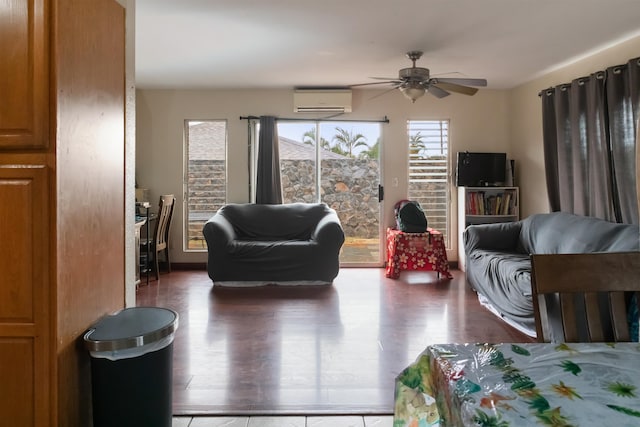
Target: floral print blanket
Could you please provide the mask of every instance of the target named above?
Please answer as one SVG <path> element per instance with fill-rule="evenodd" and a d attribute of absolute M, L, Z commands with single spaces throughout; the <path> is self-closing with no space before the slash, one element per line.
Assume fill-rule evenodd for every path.
<path fill-rule="evenodd" d="M 597 426 L 640 427 L 640 343 L 627 343 L 444 344 L 430 346 L 396 378 L 394 427 L 469 426 L 498 427 L 546 426 L 565 427 Z"/>

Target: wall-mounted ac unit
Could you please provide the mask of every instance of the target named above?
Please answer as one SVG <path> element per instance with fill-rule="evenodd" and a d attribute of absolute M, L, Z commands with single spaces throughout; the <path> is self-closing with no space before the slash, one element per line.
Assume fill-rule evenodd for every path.
<path fill-rule="evenodd" d="M 294 91 L 294 112 L 352 112 L 352 94 L 350 89 L 333 89 L 329 90 L 315 89 L 299 89 Z"/>

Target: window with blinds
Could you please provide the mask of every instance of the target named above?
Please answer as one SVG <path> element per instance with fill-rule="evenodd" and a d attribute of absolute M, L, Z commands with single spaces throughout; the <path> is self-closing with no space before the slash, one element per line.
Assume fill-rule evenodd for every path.
<path fill-rule="evenodd" d="M 451 247 L 450 235 L 449 204 L 450 199 L 448 178 L 449 174 L 449 120 L 427 120 L 423 121 L 411 120 L 406 123 L 409 147 L 409 156 L 408 160 L 409 180 L 408 198 L 419 202 L 426 214 L 429 227 L 442 232 L 447 249 Z"/>

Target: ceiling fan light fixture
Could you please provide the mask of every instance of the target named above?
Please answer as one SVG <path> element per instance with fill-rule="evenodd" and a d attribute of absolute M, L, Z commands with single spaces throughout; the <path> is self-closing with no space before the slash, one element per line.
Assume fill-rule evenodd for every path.
<path fill-rule="evenodd" d="M 417 99 L 421 97 L 425 94 L 425 89 L 419 82 L 411 81 L 400 86 L 401 91 L 404 95 L 406 97 L 412 101 L 413 104 Z"/>

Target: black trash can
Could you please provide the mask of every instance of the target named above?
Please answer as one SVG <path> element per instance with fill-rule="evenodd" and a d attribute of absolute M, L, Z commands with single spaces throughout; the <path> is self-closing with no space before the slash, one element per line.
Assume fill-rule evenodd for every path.
<path fill-rule="evenodd" d="M 172 363 L 174 334 L 178 324 L 178 313 L 170 309 L 154 307 L 136 307 L 126 309 L 100 319 L 84 336 L 85 346 L 90 351 L 91 361 L 93 415 L 94 427 L 139 427 L 143 426 L 164 427 L 172 427 Z"/>

